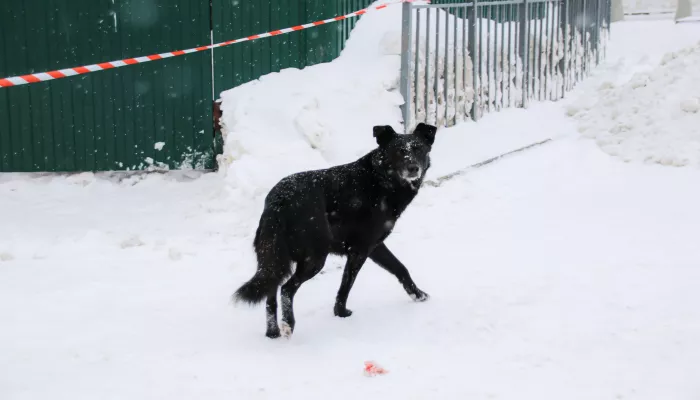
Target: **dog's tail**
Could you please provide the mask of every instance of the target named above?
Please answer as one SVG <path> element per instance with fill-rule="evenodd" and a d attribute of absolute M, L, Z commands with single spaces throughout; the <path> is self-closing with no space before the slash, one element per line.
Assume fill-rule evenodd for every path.
<path fill-rule="evenodd" d="M 258 268 L 254 276 L 237 290 L 233 296 L 234 303 L 240 301 L 251 304 L 258 304 L 274 292 L 276 296 L 276 290 L 287 276 L 291 274 L 291 260 L 284 236 L 281 222 L 276 218 L 263 213 L 254 241 L 254 245 L 258 262 Z"/>

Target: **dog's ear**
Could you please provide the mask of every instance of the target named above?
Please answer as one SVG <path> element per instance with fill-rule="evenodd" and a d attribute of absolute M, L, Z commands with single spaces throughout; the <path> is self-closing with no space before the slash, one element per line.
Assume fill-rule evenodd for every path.
<path fill-rule="evenodd" d="M 374 126 L 373 131 L 373 135 L 376 139 L 378 145 L 383 146 L 387 144 L 397 135 L 393 128 L 388 125 L 383 126 Z"/>
<path fill-rule="evenodd" d="M 414 130 L 413 134 L 420 138 L 429 145 L 431 145 L 434 143 L 435 135 L 438 129 L 434 126 L 423 123 L 419 123 Z"/>

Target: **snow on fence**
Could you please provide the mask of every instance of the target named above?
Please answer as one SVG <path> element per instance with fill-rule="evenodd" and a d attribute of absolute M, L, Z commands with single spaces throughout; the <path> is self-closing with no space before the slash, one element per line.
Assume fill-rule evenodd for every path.
<path fill-rule="evenodd" d="M 450 4 L 403 4 L 401 91 L 405 101 L 403 108 L 406 131 L 420 121 L 442 126 L 450 126 L 470 118 L 476 120 L 486 113 L 510 107 L 526 107 L 529 100 L 555 100 L 561 98 L 591 71 L 592 66 L 598 64 L 603 56 L 609 30 L 610 0 L 507 0 Z"/>

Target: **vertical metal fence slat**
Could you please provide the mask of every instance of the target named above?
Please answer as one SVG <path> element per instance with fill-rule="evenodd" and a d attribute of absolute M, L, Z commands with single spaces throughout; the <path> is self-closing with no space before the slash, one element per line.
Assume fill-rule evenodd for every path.
<path fill-rule="evenodd" d="M 533 70 L 531 74 L 532 78 L 532 93 L 531 98 L 534 99 L 539 100 L 540 80 L 540 70 L 539 65 L 540 59 L 539 22 L 541 21 L 537 16 L 540 10 L 540 5 L 543 3 L 538 3 L 530 5 L 530 15 L 532 15 L 533 19 L 531 23 L 533 31 L 532 38 L 532 63 Z"/>
<path fill-rule="evenodd" d="M 527 2 L 524 22 L 526 34 L 522 37 L 526 57 L 524 63 L 524 65 L 527 71 L 527 94 L 528 104 L 533 95 L 535 83 L 533 76 L 535 70 L 534 63 L 536 40 L 535 42 L 536 32 L 532 32 L 535 25 L 532 19 L 533 7 L 533 3 Z"/>
<path fill-rule="evenodd" d="M 548 22 L 550 17 L 549 12 L 549 1 L 542 4 L 543 11 L 542 28 L 542 45 L 541 54 L 542 62 L 541 60 L 542 68 L 541 66 L 542 82 L 542 100 L 547 100 L 548 97 L 547 92 L 547 87 L 548 77 L 547 70 L 549 63 L 549 46 L 548 46 L 550 34 L 548 28 Z"/>
<path fill-rule="evenodd" d="M 582 78 L 588 74 L 588 30 L 586 22 L 586 0 L 583 0 L 583 4 L 581 6 L 581 15 L 582 13 L 581 22 L 581 34 L 582 36 L 581 41 L 583 44 L 583 61 L 581 64 L 583 71 Z"/>
<path fill-rule="evenodd" d="M 507 6 L 507 15 L 506 19 L 508 24 L 507 30 L 508 34 L 507 55 L 508 53 L 507 61 L 508 65 L 507 72 L 508 81 L 507 85 L 508 95 L 508 107 L 512 107 L 512 88 L 513 84 L 511 70 L 512 72 L 512 49 L 511 45 L 512 39 L 512 27 L 513 21 L 512 5 L 508 4 Z"/>
<path fill-rule="evenodd" d="M 535 25 L 532 20 L 533 11 L 533 7 L 532 3 L 528 2 L 526 12 L 526 20 L 525 22 L 527 35 L 522 39 L 525 41 L 526 51 L 526 62 L 525 64 L 527 68 L 528 86 L 527 95 L 528 103 L 533 97 L 535 83 L 533 76 L 536 68 L 534 67 L 535 55 L 534 48 L 536 44 L 534 37 L 536 37 L 536 31 L 533 32 Z"/>
<path fill-rule="evenodd" d="M 572 44 L 572 78 L 570 82 L 570 86 L 569 90 L 572 90 L 577 82 L 578 82 L 580 70 L 580 63 L 578 62 L 579 54 L 581 48 L 579 44 L 580 38 L 579 21 L 572 18 L 571 22 L 572 36 L 572 41 L 575 41 Z M 575 15 L 580 3 L 578 0 L 573 0 L 572 3 L 571 18 Z"/>
<path fill-rule="evenodd" d="M 426 33 L 425 56 L 425 75 L 424 90 L 425 94 L 424 105 L 425 118 L 426 122 L 429 122 L 429 104 L 430 92 L 429 88 L 430 54 L 430 16 L 431 10 L 429 7 L 426 11 Z M 437 126 L 437 121 L 435 125 Z"/>
<path fill-rule="evenodd" d="M 505 20 L 503 15 L 505 6 L 499 6 L 499 22 L 501 26 L 501 84 L 501 91 L 500 89 L 501 97 L 501 109 L 506 107 L 505 102 L 506 94 L 505 96 L 506 87 L 505 62 L 506 58 L 505 49 L 506 51 L 505 42 Z"/>
<path fill-rule="evenodd" d="M 498 22 L 497 14 L 498 6 L 491 5 L 491 20 L 489 20 L 493 22 L 493 47 L 492 45 L 493 53 L 492 59 L 493 69 L 493 82 L 494 86 L 493 97 L 493 104 L 494 110 L 498 110 L 498 76 L 497 72 L 498 60 Z"/>
<path fill-rule="evenodd" d="M 492 6 L 488 5 L 487 8 L 486 25 L 487 23 L 486 44 L 486 63 L 485 74 L 486 86 L 488 95 L 487 100 L 487 106 L 486 111 L 491 113 L 491 109 L 493 94 L 491 90 L 491 49 L 491 12 Z"/>
<path fill-rule="evenodd" d="M 512 33 L 510 28 L 511 26 L 512 15 L 511 10 L 511 5 L 509 4 L 504 6 L 505 15 L 504 20 L 504 31 L 503 33 L 505 41 L 503 44 L 503 50 L 506 55 L 506 62 L 503 66 L 503 73 L 507 80 L 503 94 L 505 107 L 511 107 L 510 98 L 510 94 L 512 83 L 510 73 L 510 64 L 511 60 L 510 55 L 510 42 Z M 505 27 L 507 23 L 508 27 Z"/>
<path fill-rule="evenodd" d="M 596 0 L 596 28 L 595 32 L 596 38 L 596 66 L 600 66 L 600 51 L 601 43 L 600 38 L 601 16 L 601 3 L 606 0 Z"/>
<path fill-rule="evenodd" d="M 537 69 L 536 73 L 537 81 L 537 90 L 536 97 L 539 102 L 542 98 L 542 85 L 543 81 L 542 72 L 542 54 L 543 26 L 543 18 L 541 18 L 541 10 L 543 3 L 539 3 L 536 7 L 536 14 L 538 18 L 535 23 L 536 30 L 537 44 L 536 54 L 537 60 L 535 65 Z"/>
<path fill-rule="evenodd" d="M 542 5 L 542 3 L 533 4 L 534 8 L 533 15 L 536 18 L 534 22 L 535 28 L 534 46 L 532 46 L 535 53 L 532 55 L 536 70 L 533 79 L 537 79 L 537 84 L 533 89 L 532 97 L 534 97 L 538 101 L 542 100 L 542 18 L 539 18 Z"/>
<path fill-rule="evenodd" d="M 468 90 L 467 79 L 467 47 L 467 24 L 469 23 L 468 14 L 468 10 L 467 5 L 463 6 L 462 31 L 462 46 L 461 44 L 463 63 L 463 89 L 464 103 L 466 107 Z M 465 106 L 464 115 L 466 116 L 467 111 Z"/>
<path fill-rule="evenodd" d="M 401 63 L 400 92 L 404 99 L 402 111 L 404 123 L 404 131 L 408 132 L 411 119 L 411 103 L 410 72 L 412 27 L 412 4 L 407 2 L 402 4 L 402 30 L 401 53 Z"/>
<path fill-rule="evenodd" d="M 574 61 L 575 55 L 575 32 L 576 30 L 571 19 L 571 14 L 575 7 L 575 0 L 565 0 L 567 3 L 567 11 L 566 20 L 567 36 L 566 38 L 568 50 L 567 69 L 567 85 L 566 90 L 569 91 L 573 85 L 575 69 Z"/>
<path fill-rule="evenodd" d="M 419 77 L 420 55 L 420 31 L 421 23 L 420 19 L 421 13 L 421 9 L 415 9 L 415 22 L 416 26 L 415 37 L 415 48 L 414 71 L 414 84 L 413 93 L 411 101 L 415 101 L 414 114 L 417 117 L 419 106 Z"/>
<path fill-rule="evenodd" d="M 585 72 L 584 77 L 588 75 L 589 67 L 589 62 L 591 50 L 591 43 L 589 38 L 588 23 L 588 17 L 590 10 L 590 6 L 591 2 L 584 0 L 583 5 L 583 24 L 582 28 L 584 43 L 584 67 Z"/>
<path fill-rule="evenodd" d="M 436 9 L 436 35 L 435 58 L 435 69 L 434 76 L 435 74 L 434 84 L 435 106 L 435 111 L 436 127 L 439 123 L 439 88 L 438 90 L 439 82 L 439 59 L 440 45 L 439 41 L 440 35 L 439 36 L 440 26 L 440 13 L 439 9 Z"/>
<path fill-rule="evenodd" d="M 569 29 L 569 20 L 568 15 L 569 5 L 568 7 L 569 0 L 562 0 L 563 9 L 562 13 L 563 17 L 563 46 L 564 56 L 562 65 L 563 71 L 563 89 L 564 96 L 568 89 L 569 73 L 569 68 L 568 63 L 570 59 L 570 53 L 569 38 L 570 34 Z"/>
<path fill-rule="evenodd" d="M 575 43 L 576 31 L 575 23 L 571 18 L 571 13 L 575 10 L 576 0 L 565 0 L 568 2 L 567 9 L 567 27 L 568 35 L 567 40 L 569 47 L 568 51 L 567 74 L 567 86 L 566 90 L 569 91 L 573 86 L 574 76 L 576 71 L 575 64 L 575 59 L 576 47 Z"/>
<path fill-rule="evenodd" d="M 605 11 L 606 31 L 606 44 L 605 48 L 604 57 L 605 59 L 607 56 L 607 43 L 611 38 L 611 31 L 610 26 L 611 20 L 611 16 L 612 0 L 607 0 L 606 3 Z"/>
<path fill-rule="evenodd" d="M 533 65 L 534 69 L 533 74 L 533 87 L 532 98 L 533 98 L 539 101 L 541 92 L 541 75 L 540 77 L 541 70 L 540 66 L 541 60 L 541 18 L 538 18 L 541 10 L 540 9 L 542 3 L 539 3 L 531 5 L 531 13 L 533 17 L 532 23 L 534 32 L 533 37 Z"/>
<path fill-rule="evenodd" d="M 454 101 L 453 99 L 454 108 L 453 125 L 457 125 L 457 116 L 458 112 L 457 108 L 458 102 L 458 87 L 457 83 L 458 71 L 458 60 L 457 56 L 458 40 L 457 41 L 458 23 L 459 20 L 458 15 L 458 9 L 454 7 L 453 20 L 454 18 L 453 35 L 453 72 L 454 80 L 453 78 L 454 90 Z"/>
<path fill-rule="evenodd" d="M 499 101 L 500 92 L 499 77 L 499 42 L 500 38 L 499 31 L 499 5 L 494 5 L 492 10 L 493 32 L 493 73 L 494 91 L 493 104 L 496 111 L 500 110 Z"/>
<path fill-rule="evenodd" d="M 478 70 L 480 63 L 480 55 L 478 54 L 477 37 L 478 22 L 477 20 L 478 0 L 474 0 L 470 12 L 468 19 L 469 23 L 468 30 L 469 51 L 472 62 L 472 79 L 473 99 L 471 113 L 471 117 L 474 121 L 478 120 L 478 112 L 479 103 L 478 88 L 479 84 L 478 79 Z"/>
<path fill-rule="evenodd" d="M 557 38 L 558 28 L 557 17 L 559 9 L 556 2 L 549 3 L 551 8 L 550 36 L 550 41 L 549 80 L 550 91 L 549 100 L 556 100 L 557 96 L 557 86 L 556 84 L 557 80 L 556 71 L 554 63 L 558 46 Z"/>
<path fill-rule="evenodd" d="M 529 45 L 528 34 L 528 4 L 527 0 L 523 0 L 520 6 L 520 14 L 519 53 L 521 58 L 522 70 L 522 106 L 523 108 L 527 106 L 527 102 L 529 89 L 529 70 L 528 66 L 529 64 L 528 49 Z"/>
<path fill-rule="evenodd" d="M 579 38 L 580 46 L 578 46 L 578 58 L 580 59 L 579 66 L 578 71 L 579 69 L 578 79 L 576 80 L 576 84 L 582 80 L 584 76 L 585 66 L 585 43 L 583 14 L 584 10 L 585 0 L 581 0 L 583 1 L 578 1 L 578 11 L 581 16 L 578 20 L 579 29 L 577 31 Z"/>
<path fill-rule="evenodd" d="M 546 32 L 544 36 L 545 43 L 544 44 L 544 59 L 545 65 L 543 69 L 544 81 L 544 94 L 543 99 L 548 100 L 550 99 L 549 89 L 550 77 L 549 69 L 551 65 L 551 57 L 552 53 L 550 48 L 551 36 L 550 21 L 552 17 L 550 10 L 550 2 L 544 3 L 545 10 L 545 14 L 544 28 Z"/>
<path fill-rule="evenodd" d="M 558 64 L 555 66 L 555 60 L 558 53 L 559 46 L 558 37 L 558 14 L 560 10 L 557 0 L 550 3 L 552 8 L 551 31 L 551 46 L 550 69 L 550 100 L 554 100 L 558 99 L 558 84 L 557 86 L 558 78 L 557 74 L 558 72 Z"/>
<path fill-rule="evenodd" d="M 556 19 L 553 23 L 553 29 L 555 29 L 555 34 L 554 38 L 558 55 L 560 48 L 560 39 L 561 15 L 562 8 L 560 2 L 557 0 L 557 2 L 553 4 L 557 10 L 556 15 Z M 563 97 L 563 93 L 559 94 L 559 89 L 560 85 L 555 85 L 554 90 L 554 98 L 559 99 Z M 561 72 L 559 66 L 559 64 L 555 67 L 553 63 L 552 67 L 553 75 Z M 554 82 L 557 82 L 556 78 Z"/>
<path fill-rule="evenodd" d="M 534 65 L 536 61 L 536 25 L 532 19 L 534 10 L 534 6 L 538 3 L 532 3 L 528 2 L 526 17 L 527 33 L 525 40 L 527 56 L 527 61 L 526 63 L 528 71 L 528 103 L 534 96 L 536 83 L 533 75 L 536 73 L 536 66 Z"/>
<path fill-rule="evenodd" d="M 566 13 L 565 18 L 566 20 L 564 26 L 566 29 L 566 35 L 563 37 L 566 45 L 566 91 L 570 90 L 572 85 L 574 70 L 574 54 L 575 50 L 574 41 L 574 36 L 576 33 L 576 29 L 571 24 L 571 10 L 573 10 L 575 0 L 563 0 L 566 4 Z"/>
<path fill-rule="evenodd" d="M 478 111 L 481 115 L 483 110 L 484 104 L 484 83 L 482 59 L 483 57 L 483 30 L 481 20 L 482 20 L 481 16 L 482 12 L 479 11 L 484 9 L 480 7 L 475 16 L 477 23 L 478 34 L 477 45 L 478 72 L 479 102 L 479 107 Z"/>
<path fill-rule="evenodd" d="M 535 55 L 534 51 L 535 41 L 531 36 L 536 36 L 536 32 L 531 32 L 535 26 L 532 22 L 532 17 L 533 7 L 531 2 L 526 5 L 525 19 L 526 33 L 523 37 L 526 53 L 526 60 L 524 64 L 527 69 L 527 96 L 528 102 L 532 98 L 533 88 L 535 84 L 533 77 L 535 69 L 533 65 Z"/>
<path fill-rule="evenodd" d="M 445 35 L 444 42 L 445 40 L 444 66 L 443 86 L 444 98 L 444 109 L 445 126 L 448 122 L 448 109 L 449 77 L 449 25 L 450 19 L 449 8 L 447 8 L 444 13 L 445 15 Z"/>
<path fill-rule="evenodd" d="M 544 34 L 544 18 L 540 18 L 540 30 L 538 34 L 539 38 L 537 48 L 537 77 L 538 81 L 537 90 L 537 100 L 542 100 L 543 96 L 542 94 L 543 90 L 542 88 L 544 83 L 544 77 L 542 65 L 542 42 Z M 546 3 L 540 3 L 537 7 L 538 15 L 542 8 L 548 4 Z"/>
<path fill-rule="evenodd" d="M 549 68 L 549 89 L 548 100 L 556 100 L 556 84 L 555 86 L 556 79 L 554 67 L 554 61 L 556 45 L 555 44 L 557 29 L 556 19 L 557 17 L 558 8 L 554 2 L 547 4 L 551 11 L 550 18 L 548 19 L 549 45 L 549 60 L 548 64 Z"/>
<path fill-rule="evenodd" d="M 518 67 L 518 62 L 520 59 L 520 13 L 521 6 L 517 4 L 512 5 L 513 15 L 513 44 L 512 42 L 513 50 L 512 48 L 515 65 L 514 63 L 514 75 L 516 83 L 515 89 L 522 89 L 523 85 L 522 74 L 522 61 L 520 66 L 521 78 L 518 87 L 518 82 L 517 77 L 519 72 Z M 513 106 L 517 107 L 519 99 L 515 98 L 513 100 Z"/>
<path fill-rule="evenodd" d="M 579 80 L 581 75 L 582 63 L 582 57 L 579 61 L 579 57 L 581 57 L 582 45 L 580 25 L 580 19 L 576 19 L 572 27 L 573 29 L 573 36 L 576 41 L 574 46 L 572 48 L 574 51 L 574 71 L 575 75 L 573 80 L 572 78 L 572 85 L 570 89 L 572 89 Z M 581 2 L 577 0 L 574 0 L 575 7 L 574 11 L 580 11 Z M 576 14 L 573 12 L 572 16 Z"/>
<path fill-rule="evenodd" d="M 563 84 L 563 74 L 561 68 L 561 62 L 565 53 L 563 49 L 563 39 L 562 41 L 563 34 L 562 15 L 563 9 L 561 0 L 556 0 L 557 12 L 557 18 L 555 27 L 556 31 L 556 45 L 558 49 L 558 55 L 562 57 L 554 68 L 556 68 L 556 73 L 560 74 L 560 78 Z M 556 96 L 556 100 L 560 99 L 564 97 L 564 92 L 559 90 L 563 87 L 559 83 L 557 80 Z"/>
<path fill-rule="evenodd" d="M 579 57 L 580 56 L 581 61 L 580 64 L 581 65 L 580 69 L 579 78 L 577 83 L 581 81 L 585 76 L 586 43 L 585 32 L 585 4 L 586 4 L 585 0 L 579 1 L 579 12 L 581 16 L 579 23 L 580 26 L 579 33 L 581 44 Z"/>

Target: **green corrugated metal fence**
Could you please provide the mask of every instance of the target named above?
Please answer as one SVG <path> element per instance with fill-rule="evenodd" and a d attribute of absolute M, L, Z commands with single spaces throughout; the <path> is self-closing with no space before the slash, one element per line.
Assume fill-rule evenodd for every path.
<path fill-rule="evenodd" d="M 142 170 L 152 165 L 174 169 L 185 168 L 208 169 L 214 166 L 212 111 L 213 84 L 217 93 L 289 66 L 300 68 L 336 58 L 356 20 L 349 20 L 281 36 L 228 46 L 214 52 L 214 83 L 212 79 L 212 53 L 205 52 L 53 81 L 0 89 L 0 172 Z M 0 77 L 45 71 L 182 49 L 210 44 L 212 31 L 216 42 L 331 17 L 365 7 L 370 4 L 370 0 L 305 0 L 301 1 L 261 0 L 174 0 L 5 0 L 0 18 Z M 161 151 L 156 148 L 159 142 L 165 143 Z"/>
<path fill-rule="evenodd" d="M 197 53 L 161 62 L 143 64 L 70 78 L 0 90 L 0 171 L 72 171 L 145 169 L 150 160 L 176 168 L 188 165 L 203 167 L 207 162 L 206 153 L 211 146 L 211 62 L 209 53 Z M 56 0 L 6 0 L 0 18 L 0 76 L 38 72 L 142 55 L 206 44 L 210 41 L 209 5 L 199 0 L 106 0 L 102 1 Z M 161 152 L 154 148 L 157 142 L 166 143 Z"/>

